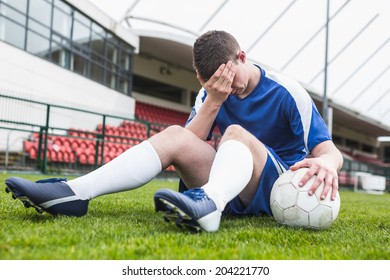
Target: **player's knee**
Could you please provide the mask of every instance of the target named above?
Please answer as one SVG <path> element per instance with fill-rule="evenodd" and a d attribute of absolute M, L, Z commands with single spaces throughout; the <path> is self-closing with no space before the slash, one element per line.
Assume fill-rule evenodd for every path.
<path fill-rule="evenodd" d="M 224 137 L 227 139 L 234 139 L 238 140 L 244 138 L 247 133 L 248 133 L 242 126 L 235 124 L 228 126 L 224 134 Z"/>
<path fill-rule="evenodd" d="M 171 135 L 173 137 L 178 137 L 187 131 L 186 130 L 186 129 L 179 125 L 172 125 L 168 127 L 163 131 L 166 134 Z"/>
<path fill-rule="evenodd" d="M 172 125 L 168 127 L 163 131 L 165 134 L 166 138 L 177 143 L 177 144 L 181 143 L 185 143 L 186 145 L 194 139 L 195 135 L 189 130 L 179 125 Z"/>
<path fill-rule="evenodd" d="M 266 150 L 263 144 L 254 136 L 248 131 L 241 126 L 239 125 L 233 124 L 235 125 L 230 125 L 226 130 L 221 140 L 220 144 L 228 140 L 236 140 L 241 142 L 248 146 L 252 151 L 256 151 L 256 153 L 260 152 L 264 152 L 264 154 L 266 154 Z"/>

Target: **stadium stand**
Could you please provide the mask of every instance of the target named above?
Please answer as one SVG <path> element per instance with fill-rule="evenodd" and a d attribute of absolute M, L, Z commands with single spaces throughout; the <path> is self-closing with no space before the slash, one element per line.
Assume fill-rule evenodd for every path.
<path fill-rule="evenodd" d="M 104 131 L 104 163 L 107 163 L 128 149 L 167 127 L 167 126 L 175 124 L 183 126 L 188 118 L 188 113 L 178 111 L 149 104 L 141 102 L 136 102 L 136 118 L 144 123 L 126 120 L 122 121 L 119 126 L 106 125 Z M 96 130 L 85 130 L 74 128 L 69 128 L 66 135 L 48 135 L 48 147 L 46 157 L 49 163 L 66 163 L 84 165 L 101 165 L 102 151 L 100 138 L 103 134 L 103 124 L 97 124 Z M 24 154 L 31 160 L 36 160 L 39 153 L 39 133 L 34 132 L 23 142 Z M 219 130 L 215 130 L 215 137 L 208 144 L 216 146 L 220 138 Z M 174 166 L 169 166 L 166 171 L 175 171 Z M 40 142 L 44 142 L 44 135 Z M 148 134 L 148 126 L 151 128 Z"/>
<path fill-rule="evenodd" d="M 136 117 L 141 120 L 162 125 L 162 126 L 166 126 L 174 124 L 178 124 L 184 126 L 188 117 L 188 113 L 181 112 L 174 110 L 153 105 L 141 102 L 137 102 L 135 109 Z"/>
<path fill-rule="evenodd" d="M 101 147 L 97 148 L 98 138 L 102 131 L 102 125 L 98 125 L 95 131 L 70 129 L 67 134 L 63 136 L 55 135 L 49 135 L 48 140 L 48 146 L 47 159 L 52 162 L 60 162 L 73 163 L 77 161 L 81 164 L 95 164 L 95 154 L 101 155 Z M 108 162 L 123 152 L 146 138 L 146 129 L 142 129 L 138 124 L 123 121 L 121 125 L 117 127 L 113 126 L 106 126 L 105 148 L 105 154 L 104 161 Z M 36 159 L 39 147 L 39 133 L 33 133 L 29 138 L 25 140 L 23 145 L 25 154 L 31 159 Z"/>
<path fill-rule="evenodd" d="M 102 149 L 97 144 L 103 132 L 103 124 L 98 124 L 95 130 L 83 130 L 75 128 L 69 128 L 66 135 L 48 135 L 47 161 L 54 163 L 77 163 L 83 165 L 88 165 L 101 164 Z M 105 137 L 104 142 L 104 163 L 107 163 L 131 147 L 148 138 L 147 125 L 139 122 L 134 122 L 125 120 L 118 126 L 106 125 L 104 133 Z M 150 125 L 151 129 L 150 134 L 156 133 L 161 130 L 170 125 L 175 124 L 184 125 L 188 115 L 185 113 L 144 103 L 137 102 L 136 111 L 136 117 Z M 34 132 L 23 142 L 24 154 L 31 160 L 36 160 L 38 154 L 40 137 L 39 133 Z M 166 171 L 175 171 L 174 167 L 170 166 Z M 44 134 L 41 140 L 44 141 Z"/>

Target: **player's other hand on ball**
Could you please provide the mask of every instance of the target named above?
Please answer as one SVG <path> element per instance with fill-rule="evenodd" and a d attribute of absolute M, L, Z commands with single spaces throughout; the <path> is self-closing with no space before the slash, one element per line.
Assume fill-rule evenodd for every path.
<path fill-rule="evenodd" d="M 296 163 L 292 166 L 290 168 L 293 172 L 301 168 L 307 168 L 305 175 L 301 179 L 298 186 L 304 186 L 308 182 L 314 177 L 315 178 L 308 192 L 309 195 L 313 195 L 323 182 L 324 183 L 324 187 L 320 197 L 321 201 L 325 199 L 331 190 L 331 200 L 335 200 L 338 190 L 338 177 L 337 170 L 331 167 L 324 159 L 320 158 L 308 158 Z"/>

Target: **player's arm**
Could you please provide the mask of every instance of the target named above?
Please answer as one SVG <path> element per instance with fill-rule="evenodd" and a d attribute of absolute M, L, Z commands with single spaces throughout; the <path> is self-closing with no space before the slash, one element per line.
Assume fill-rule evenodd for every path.
<path fill-rule="evenodd" d="M 199 137 L 201 140 L 206 140 L 221 106 L 230 94 L 232 90 L 231 86 L 235 75 L 235 71 L 234 66 L 230 60 L 227 64 L 222 64 L 208 81 L 203 80 L 197 71 L 197 78 L 207 93 L 207 96 L 203 104 L 195 116 L 186 127 Z"/>
<path fill-rule="evenodd" d="M 300 168 L 307 167 L 309 169 L 303 177 L 300 183 L 303 185 L 308 181 L 315 175 L 317 175 L 316 180 L 310 189 L 309 194 L 313 194 L 323 181 L 324 183 L 324 189 L 321 195 L 321 199 L 324 199 L 330 190 L 332 191 L 331 198 L 333 200 L 335 199 L 338 189 L 338 171 L 342 168 L 343 162 L 343 158 L 340 152 L 331 140 L 327 140 L 318 144 L 312 149 L 311 153 L 314 158 L 308 158 L 294 164 L 291 168 L 292 170 L 296 170 Z"/>
<path fill-rule="evenodd" d="M 191 121 L 186 125 L 186 128 L 190 130 L 201 139 L 205 141 L 206 141 L 212 127 L 215 119 L 218 113 L 220 106 L 209 104 L 210 103 L 209 98 L 206 98 L 202 106 Z"/>

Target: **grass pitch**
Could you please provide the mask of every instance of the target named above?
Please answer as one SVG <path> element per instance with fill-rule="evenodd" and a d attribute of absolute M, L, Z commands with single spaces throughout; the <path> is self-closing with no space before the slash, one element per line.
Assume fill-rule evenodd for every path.
<path fill-rule="evenodd" d="M 236 260 L 253 259 L 276 260 L 390 260 L 390 194 L 374 195 L 341 191 L 341 208 L 338 219 L 328 229 L 320 231 L 296 229 L 279 226 L 271 217 L 222 218 L 220 229 L 217 233 L 206 233 L 192 234 L 181 230 L 172 224 L 165 223 L 161 215 L 155 213 L 153 202 L 153 193 L 160 188 L 177 188 L 177 182 L 158 180 L 154 180 L 143 187 L 133 191 L 109 195 L 97 198 L 90 202 L 89 213 L 82 218 L 64 217 L 54 217 L 46 213 L 41 215 L 31 208 L 26 209 L 20 201 L 13 200 L 10 195 L 5 193 L 5 179 L 13 175 L 33 180 L 43 179 L 42 175 L 2 174 L 0 178 L 0 259 L 5 260 L 139 260 Z"/>

